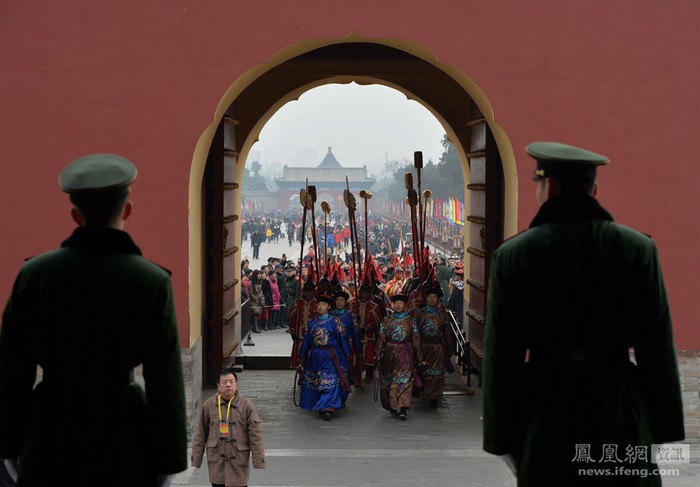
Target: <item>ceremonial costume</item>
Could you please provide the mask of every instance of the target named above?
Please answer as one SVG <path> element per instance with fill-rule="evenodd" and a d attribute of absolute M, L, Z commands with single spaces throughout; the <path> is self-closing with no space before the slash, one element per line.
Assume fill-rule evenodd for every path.
<path fill-rule="evenodd" d="M 357 357 L 361 350 L 361 340 L 358 325 L 357 316 L 346 307 L 340 310 L 336 309 L 330 311 L 330 315 L 336 319 L 339 327 L 342 327 L 342 331 L 348 342 L 348 353 L 345 358 L 346 367 L 344 371 L 351 385 L 355 382 L 355 367 L 358 360 Z M 350 394 L 343 391 L 344 399 Z"/>
<path fill-rule="evenodd" d="M 417 310 L 415 317 L 420 336 L 420 342 L 422 359 L 428 364 L 417 367 L 423 384 L 421 399 L 435 401 L 441 398 L 444 390 L 446 374 L 453 372 L 454 368 L 450 361 L 451 351 L 455 349 L 454 336 L 450 328 L 446 310 L 440 303 L 437 307 L 426 306 Z"/>
<path fill-rule="evenodd" d="M 371 300 L 365 301 L 358 299 L 351 303 L 352 312 L 358 317 L 358 321 L 361 338 L 361 362 L 356 369 L 359 379 L 362 365 L 369 368 L 373 368 L 376 365 L 375 352 L 377 336 L 382 320 L 382 312 L 380 306 Z"/>
<path fill-rule="evenodd" d="M 380 327 L 376 348 L 377 352 L 380 381 L 380 393 L 382 406 L 389 411 L 396 411 L 410 408 L 413 384 L 420 386 L 420 380 L 414 365 L 414 355 L 420 358 L 420 337 L 415 320 L 405 312 L 399 313 L 393 313 L 385 318 Z"/>
<path fill-rule="evenodd" d="M 289 314 L 290 326 L 290 333 L 293 343 L 290 359 L 290 368 L 296 368 L 300 362 L 299 349 L 306 333 L 308 324 L 312 318 L 316 315 L 317 301 L 313 298 L 308 302 L 302 297 L 293 304 Z"/>
<path fill-rule="evenodd" d="M 301 387 L 300 407 L 312 411 L 329 411 L 333 412 L 342 407 L 343 394 L 349 393 L 350 385 L 344 371 L 348 369 L 346 357 L 350 354 L 349 342 L 344 332 L 344 328 L 338 319 L 328 314 L 314 318 L 310 321 L 300 349 L 300 356 L 304 368 Z"/>

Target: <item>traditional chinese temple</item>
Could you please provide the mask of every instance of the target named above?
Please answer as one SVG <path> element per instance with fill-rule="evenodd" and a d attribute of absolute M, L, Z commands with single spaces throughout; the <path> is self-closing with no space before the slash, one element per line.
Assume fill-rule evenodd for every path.
<path fill-rule="evenodd" d="M 370 190 L 376 181 L 368 176 L 366 166 L 360 167 L 343 167 L 336 158 L 330 146 L 324 158 L 317 166 L 305 167 L 284 165 L 282 177 L 274 179 L 279 188 L 278 196 L 279 208 L 294 207 L 299 205 L 298 197 L 300 189 L 305 187 L 306 183 L 316 186 L 318 201 L 327 201 L 334 207 L 343 207 L 343 192 L 346 188 L 346 179 L 351 191 L 356 193 L 362 190 Z"/>

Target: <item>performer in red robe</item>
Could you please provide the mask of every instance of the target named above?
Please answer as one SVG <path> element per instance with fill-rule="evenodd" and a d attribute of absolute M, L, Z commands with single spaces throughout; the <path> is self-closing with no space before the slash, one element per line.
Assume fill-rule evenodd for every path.
<path fill-rule="evenodd" d="M 383 318 L 381 307 L 372 300 L 372 286 L 368 283 L 363 283 L 360 289 L 359 297 L 351 303 L 351 310 L 358 317 L 359 323 L 359 330 L 362 348 L 361 353 L 362 360 L 355 363 L 355 385 L 359 386 L 361 381 L 362 368 L 366 373 L 365 382 L 370 383 L 372 380 L 374 368 L 376 364 L 375 355 L 375 349 L 377 334 L 378 330 Z"/>
<path fill-rule="evenodd" d="M 300 365 L 299 350 L 307 329 L 308 322 L 316 316 L 317 304 L 315 297 L 315 285 L 310 281 L 305 283 L 303 288 L 302 297 L 293 304 L 289 313 L 290 333 L 293 343 L 290 359 L 290 368 L 295 368 Z"/>

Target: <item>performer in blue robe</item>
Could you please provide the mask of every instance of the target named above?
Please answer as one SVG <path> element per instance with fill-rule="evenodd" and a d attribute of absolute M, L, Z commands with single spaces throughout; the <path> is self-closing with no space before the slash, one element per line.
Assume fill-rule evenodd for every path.
<path fill-rule="evenodd" d="M 335 309 L 331 310 L 330 314 L 337 319 L 339 326 L 342 326 L 348 345 L 349 354 L 341 360 L 341 364 L 350 384 L 355 383 L 354 371 L 356 360 L 360 360 L 358 356 L 362 349 L 361 337 L 359 333 L 357 316 L 346 306 L 349 298 L 349 294 L 343 291 L 339 291 L 334 294 L 334 299 Z M 341 393 L 343 397 L 343 404 L 349 395 L 349 391 L 342 390 Z"/>
<path fill-rule="evenodd" d="M 317 309 L 317 316 L 309 321 L 308 328 L 301 346 L 300 355 L 304 369 L 301 387 L 300 407 L 310 411 L 316 411 L 328 421 L 342 405 L 343 395 L 342 390 L 350 391 L 350 385 L 346 376 L 347 364 L 346 358 L 350 353 L 350 347 L 341 322 L 335 317 L 329 315 L 328 311 L 333 299 L 327 295 L 321 295 L 316 298 L 318 302 Z"/>

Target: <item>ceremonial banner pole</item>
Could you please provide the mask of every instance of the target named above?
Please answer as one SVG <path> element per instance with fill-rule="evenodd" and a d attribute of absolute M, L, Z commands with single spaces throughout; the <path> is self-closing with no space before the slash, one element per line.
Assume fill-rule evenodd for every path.
<path fill-rule="evenodd" d="M 355 247 L 354 234 L 352 222 L 353 218 L 353 212 L 351 198 L 352 194 L 350 193 L 349 189 L 345 189 L 343 194 L 344 198 L 344 203 L 348 210 L 348 218 L 351 235 L 351 254 L 354 277 L 356 284 L 354 291 L 354 298 L 358 297 L 357 296 L 357 290 L 359 287 L 358 285 L 360 277 L 356 266 L 355 251 Z M 348 185 L 347 180 L 346 176 L 346 185 Z"/>
<path fill-rule="evenodd" d="M 302 285 L 302 280 L 301 271 L 303 266 L 304 250 L 306 235 L 306 223 L 307 211 L 312 205 L 310 196 L 308 192 L 308 177 L 306 183 L 306 187 L 300 190 L 300 203 L 304 209 L 303 214 L 301 232 L 301 245 L 299 275 L 299 284 L 298 297 L 301 297 Z"/>
<path fill-rule="evenodd" d="M 352 225 L 354 229 L 355 241 L 355 246 L 357 250 L 357 257 L 358 271 L 361 277 L 363 273 L 363 266 L 361 252 L 361 247 L 359 239 L 359 235 L 357 230 L 356 217 L 355 218 L 356 210 L 356 200 L 354 195 L 350 192 L 350 197 L 351 205 L 353 210 L 352 215 Z M 364 251 L 367 252 L 367 250 Z"/>
<path fill-rule="evenodd" d="M 324 273 L 328 271 L 328 255 L 327 248 L 328 244 L 327 242 L 328 238 L 327 229 L 327 223 L 328 215 L 331 211 L 330 205 L 325 201 L 321 201 L 321 208 L 324 214 L 324 243 L 323 247 L 324 251 Z"/>
<path fill-rule="evenodd" d="M 418 216 L 419 222 L 422 218 L 423 210 L 423 206 L 422 201 L 420 197 L 421 191 L 421 170 L 423 167 L 423 156 L 421 151 L 414 151 L 414 166 L 417 172 L 417 183 L 418 205 L 419 207 Z M 423 250 L 425 240 L 422 225 L 419 225 L 419 256 L 422 261 Z M 422 262 L 421 263 L 421 269 L 422 267 Z"/>
<path fill-rule="evenodd" d="M 366 270 L 368 265 L 369 260 L 368 233 L 368 201 L 373 196 L 371 192 L 367 190 L 361 190 L 359 194 L 364 201 L 364 205 L 365 227 L 365 259 L 364 266 Z"/>
<path fill-rule="evenodd" d="M 418 242 L 416 214 L 416 206 L 418 198 L 417 194 L 413 186 L 413 173 L 406 173 L 404 178 L 407 191 L 407 201 L 410 208 L 412 235 L 412 243 L 413 247 L 412 251 L 418 274 L 421 272 L 420 265 L 420 260 L 416 258 L 418 246 Z"/>
<path fill-rule="evenodd" d="M 423 246 L 425 249 L 425 236 L 427 216 L 428 200 L 432 196 L 432 192 L 428 189 L 423 192 L 424 202 L 422 220 L 421 219 L 422 228 L 421 233 L 423 237 Z M 422 253 L 421 256 L 422 258 Z"/>
<path fill-rule="evenodd" d="M 314 249 L 316 278 L 317 283 L 321 280 L 320 271 L 320 265 L 318 255 L 318 248 L 316 232 L 315 205 L 317 198 L 316 191 L 316 187 L 313 185 L 308 187 L 307 191 L 311 198 L 312 234 L 312 241 Z"/>

